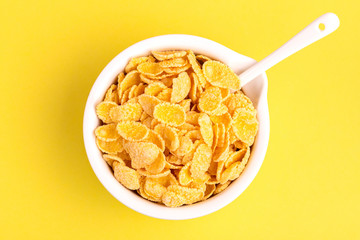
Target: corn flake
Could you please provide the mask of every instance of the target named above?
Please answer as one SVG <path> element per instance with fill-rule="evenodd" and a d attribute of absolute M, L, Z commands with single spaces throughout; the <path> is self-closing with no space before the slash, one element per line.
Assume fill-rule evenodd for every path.
<path fill-rule="evenodd" d="M 216 147 L 218 143 L 219 135 L 219 124 L 217 123 L 216 122 L 213 126 L 213 142 L 212 149 L 214 153 Z"/>
<path fill-rule="evenodd" d="M 206 172 L 199 178 L 194 179 L 194 180 L 190 185 L 190 187 L 200 188 L 204 192 L 206 188 L 206 183 L 211 177 L 212 176 L 208 173 Z"/>
<path fill-rule="evenodd" d="M 140 74 L 140 79 L 143 83 L 150 84 L 157 82 L 157 80 L 152 79 L 147 76 L 143 74 Z"/>
<path fill-rule="evenodd" d="M 185 204 L 186 201 L 184 197 L 180 195 L 179 195 L 175 192 L 171 191 L 167 191 L 162 195 L 162 199 L 161 200 L 166 206 L 171 207 L 173 208 L 178 207 L 184 204 Z"/>
<path fill-rule="evenodd" d="M 162 172 L 164 170 L 166 162 L 165 157 L 165 155 L 161 152 L 159 152 L 159 154 L 155 161 L 149 165 L 145 166 L 146 171 L 150 173 L 151 174 L 158 174 Z"/>
<path fill-rule="evenodd" d="M 107 142 L 113 141 L 117 140 L 120 136 L 116 130 L 116 124 L 112 123 L 111 124 L 103 125 L 96 128 L 95 132 L 95 136 L 101 140 Z"/>
<path fill-rule="evenodd" d="M 177 129 L 179 129 L 181 131 L 185 131 L 184 134 L 189 131 L 196 130 L 200 128 L 197 126 L 191 125 L 193 124 L 187 123 L 186 122 L 184 123 L 180 126 L 177 127 Z M 179 134 L 180 136 L 180 133 Z"/>
<path fill-rule="evenodd" d="M 205 143 L 201 140 L 196 140 L 193 145 L 193 147 L 192 151 L 186 154 L 182 159 L 182 164 L 184 165 L 188 163 L 188 162 L 193 160 L 194 154 L 196 150 L 199 145 Z"/>
<path fill-rule="evenodd" d="M 161 61 L 169 59 L 176 58 L 184 57 L 186 55 L 186 51 L 152 51 L 153 56 L 158 60 Z"/>
<path fill-rule="evenodd" d="M 216 188 L 217 187 L 213 184 L 209 185 L 211 184 L 206 184 L 206 189 L 204 193 L 204 196 L 202 200 L 205 200 L 209 198 L 214 192 Z"/>
<path fill-rule="evenodd" d="M 153 118 L 149 117 L 148 117 L 142 121 L 140 122 L 148 128 L 151 129 L 151 125 Z"/>
<path fill-rule="evenodd" d="M 151 124 L 150 128 L 153 129 L 154 129 L 156 125 L 160 124 L 161 122 L 154 118 L 153 118 L 151 122 Z"/>
<path fill-rule="evenodd" d="M 111 123 L 112 121 L 110 115 L 110 110 L 113 108 L 118 106 L 115 102 L 109 101 L 104 101 L 100 103 L 96 106 L 96 113 L 99 119 L 103 121 L 105 123 Z"/>
<path fill-rule="evenodd" d="M 215 87 L 208 87 L 201 95 L 199 101 L 198 107 L 200 111 L 207 113 L 211 115 L 220 107 L 221 103 L 221 92 L 219 88 Z"/>
<path fill-rule="evenodd" d="M 188 153 L 192 151 L 193 147 L 193 143 L 191 139 L 190 138 L 186 136 L 182 136 L 181 138 L 180 136 L 180 144 L 178 148 L 173 152 L 174 155 L 178 157 L 182 157 Z"/>
<path fill-rule="evenodd" d="M 120 151 L 122 152 L 118 152 L 116 155 L 120 158 L 124 160 L 126 162 L 131 161 L 131 158 L 129 154 L 125 151 Z M 122 141 L 121 142 L 122 144 Z"/>
<path fill-rule="evenodd" d="M 178 169 L 182 169 L 183 165 L 178 165 L 172 164 L 168 162 L 166 162 L 165 167 L 166 168 L 174 170 L 176 169 L 180 170 Z"/>
<path fill-rule="evenodd" d="M 218 126 L 218 140 L 217 147 L 222 147 L 226 146 L 226 141 L 225 143 L 226 136 L 226 132 L 227 134 L 225 127 L 225 125 L 221 123 Z"/>
<path fill-rule="evenodd" d="M 172 128 L 171 127 L 164 124 L 160 124 L 156 126 L 155 125 L 154 131 L 158 133 L 163 138 L 165 142 L 165 146 L 171 151 L 176 151 L 176 150 L 180 145 L 180 141 L 177 132 Z"/>
<path fill-rule="evenodd" d="M 206 144 L 202 144 L 197 147 L 197 148 L 194 154 L 193 160 L 190 168 L 191 176 L 196 179 L 197 178 L 201 178 L 209 168 L 212 157 L 212 152 L 211 148 L 207 145 Z"/>
<path fill-rule="evenodd" d="M 159 65 L 163 68 L 176 67 L 181 67 L 185 66 L 188 62 L 185 58 L 177 57 L 179 58 L 171 58 L 173 59 L 164 60 L 160 62 L 159 61 Z"/>
<path fill-rule="evenodd" d="M 197 89 L 198 91 L 198 79 L 197 75 L 193 72 L 192 71 L 190 75 L 191 79 L 191 87 L 189 93 L 189 97 L 193 103 L 196 103 L 198 98 Z"/>
<path fill-rule="evenodd" d="M 128 121 L 139 121 L 142 114 L 142 108 L 140 104 L 138 103 L 126 103 L 128 104 L 118 106 L 111 108 L 110 113 L 110 117 L 113 122 Z"/>
<path fill-rule="evenodd" d="M 191 130 L 189 131 L 184 135 L 189 138 L 194 142 L 197 140 L 201 140 L 202 139 L 202 135 L 200 131 L 201 130 Z M 211 130 L 212 132 L 212 129 Z"/>
<path fill-rule="evenodd" d="M 208 173 L 213 176 L 216 176 L 218 164 L 218 162 L 215 162 L 212 160 L 208 169 Z"/>
<path fill-rule="evenodd" d="M 239 175 L 239 168 L 241 164 L 241 162 L 239 161 L 232 164 L 227 168 L 225 169 L 221 175 L 220 180 L 220 184 L 223 184 L 230 180 L 230 181 L 236 179 Z"/>
<path fill-rule="evenodd" d="M 162 69 L 164 70 L 164 72 L 160 74 L 155 76 L 156 75 L 147 75 L 149 79 L 151 79 L 157 81 L 161 80 L 165 78 L 173 77 L 173 76 L 177 74 L 175 73 L 169 73 L 165 72 L 166 69 Z"/>
<path fill-rule="evenodd" d="M 242 149 L 238 151 L 232 152 L 229 157 L 225 162 L 225 168 L 227 168 L 232 164 L 235 162 L 240 161 L 243 159 L 248 159 L 250 155 L 250 149 L 248 148 L 246 149 Z"/>
<path fill-rule="evenodd" d="M 137 189 L 138 194 L 142 197 L 148 200 L 155 202 L 161 202 L 161 198 L 159 201 L 159 199 L 155 199 L 155 198 L 149 195 L 145 192 L 145 183 L 146 179 L 149 179 L 146 177 L 142 176 L 140 182 L 140 187 L 141 188 Z"/>
<path fill-rule="evenodd" d="M 118 80 L 117 81 L 119 87 L 121 83 L 124 79 L 125 77 L 125 74 L 122 72 L 118 74 Z"/>
<path fill-rule="evenodd" d="M 256 115 L 252 112 L 243 108 L 240 108 L 235 111 L 233 118 L 232 124 L 232 128 L 236 136 L 243 142 L 249 146 L 253 144 L 258 128 L 258 122 L 256 118 Z"/>
<path fill-rule="evenodd" d="M 236 141 L 235 140 L 234 144 L 236 148 L 241 149 L 247 148 L 248 146 L 240 140 Z"/>
<path fill-rule="evenodd" d="M 230 185 L 231 181 L 229 181 L 223 184 L 219 184 L 217 185 L 215 190 L 213 194 L 215 195 L 218 194 L 224 190 Z"/>
<path fill-rule="evenodd" d="M 149 142 L 153 143 L 158 146 L 161 151 L 164 152 L 165 150 L 165 143 L 164 139 L 160 136 L 161 135 L 153 130 L 150 130 L 148 135 L 145 140 Z"/>
<path fill-rule="evenodd" d="M 175 155 L 170 154 L 166 157 L 166 161 L 171 164 L 174 165 L 182 165 L 182 159 L 175 156 Z"/>
<path fill-rule="evenodd" d="M 203 55 L 196 55 L 196 59 L 201 62 L 203 63 L 207 61 L 208 61 L 212 60 L 208 57 Z"/>
<path fill-rule="evenodd" d="M 145 170 L 146 169 L 141 168 L 136 170 L 138 171 L 138 173 L 143 176 L 150 178 L 159 178 L 164 177 L 170 174 L 171 174 L 171 173 L 170 169 L 165 169 L 160 173 L 156 174 L 152 174 Z"/>
<path fill-rule="evenodd" d="M 159 100 L 169 102 L 171 101 L 172 89 L 173 88 L 167 88 L 163 90 L 156 96 Z"/>
<path fill-rule="evenodd" d="M 225 136 L 225 145 L 224 143 L 223 147 L 216 147 L 213 156 L 213 158 L 215 162 L 221 161 L 225 160 L 228 156 L 229 152 L 229 136 L 227 133 Z"/>
<path fill-rule="evenodd" d="M 223 104 L 220 104 L 218 108 L 212 112 L 211 113 L 212 116 L 219 116 L 227 113 L 228 111 L 227 107 Z"/>
<path fill-rule="evenodd" d="M 131 190 L 135 190 L 139 188 L 140 188 L 140 176 L 137 172 L 137 171 L 131 168 L 124 166 L 117 162 L 115 162 L 113 163 L 114 175 L 115 177 L 122 185 Z"/>
<path fill-rule="evenodd" d="M 207 145 L 210 147 L 212 146 L 213 142 L 213 130 L 212 123 L 209 116 L 205 113 L 201 113 L 198 119 L 198 122 L 200 126 L 200 130 L 202 137 Z"/>
<path fill-rule="evenodd" d="M 120 84 L 118 87 L 118 93 L 119 99 L 122 99 L 122 96 L 125 91 L 130 88 L 134 85 L 137 85 L 141 83 L 140 76 L 139 72 L 135 70 L 130 72 L 125 76 L 125 78 L 118 84 Z"/>
<path fill-rule="evenodd" d="M 162 179 L 166 179 L 167 181 L 167 176 L 159 178 L 146 178 L 144 185 L 144 190 L 146 194 L 150 196 L 158 202 L 162 201 L 161 200 L 162 195 L 166 192 L 167 188 L 164 184 L 162 184 L 164 180 Z"/>
<path fill-rule="evenodd" d="M 126 166 L 126 164 L 123 159 L 122 160 L 119 156 L 111 154 L 103 154 L 103 158 L 107 163 L 110 167 L 113 167 L 113 162 L 116 161 L 120 163 L 120 165 Z"/>
<path fill-rule="evenodd" d="M 127 64 L 125 68 L 125 72 L 128 73 L 134 70 L 136 70 L 137 66 L 142 63 L 148 61 L 149 61 L 149 57 L 135 57 L 137 58 L 132 58 L 128 64 Z"/>
<path fill-rule="evenodd" d="M 217 181 L 220 181 L 221 175 L 223 173 L 225 160 L 224 160 L 217 162 L 216 178 Z"/>
<path fill-rule="evenodd" d="M 199 125 L 198 123 L 198 119 L 200 115 L 201 114 L 197 112 L 192 110 L 193 111 L 186 112 L 186 122 L 191 124 L 194 125 Z"/>
<path fill-rule="evenodd" d="M 244 108 L 252 112 L 256 111 L 253 105 L 252 104 L 251 100 L 247 97 L 241 92 L 238 92 L 234 94 L 230 94 L 228 98 L 223 101 L 223 103 L 227 106 L 229 113 L 233 116 L 235 112 L 238 108 Z"/>
<path fill-rule="evenodd" d="M 198 63 L 194 54 L 192 51 L 189 51 L 189 54 L 187 56 L 190 63 L 194 71 L 198 78 L 199 84 L 199 86 L 204 87 L 205 87 L 206 81 L 204 75 L 202 71 L 199 63 Z"/>
<path fill-rule="evenodd" d="M 128 100 L 129 100 L 135 97 L 134 94 L 135 91 L 137 87 L 137 85 L 133 85 L 130 89 L 129 93 L 128 94 Z"/>
<path fill-rule="evenodd" d="M 154 109 L 156 105 L 160 104 L 161 102 L 160 100 L 153 96 L 148 95 L 144 94 L 138 97 L 139 102 L 143 109 L 148 115 L 153 116 Z"/>
<path fill-rule="evenodd" d="M 162 67 L 158 64 L 160 63 L 150 62 L 146 62 L 139 64 L 137 67 L 137 69 L 140 73 L 150 77 L 155 76 L 156 76 L 160 75 L 163 71 Z"/>
<path fill-rule="evenodd" d="M 232 90 L 236 90 L 240 89 L 240 80 L 238 76 L 227 66 L 224 64 L 217 61 L 216 61 L 210 60 L 212 61 L 206 61 L 203 65 L 202 67 L 203 73 L 206 79 L 211 85 L 223 88 L 227 88 Z"/>
<path fill-rule="evenodd" d="M 159 93 L 165 89 L 167 89 L 167 87 L 161 82 L 155 82 L 150 84 L 146 87 L 145 88 L 144 92 L 146 95 L 155 96 L 159 94 Z"/>
<path fill-rule="evenodd" d="M 117 104 L 119 103 L 119 98 L 118 94 L 116 90 L 117 90 L 117 85 L 114 84 L 113 83 L 107 91 L 105 95 L 104 101 L 109 101 L 113 102 Z"/>
<path fill-rule="evenodd" d="M 141 123 L 133 121 L 122 121 L 117 124 L 116 129 L 120 136 L 127 140 L 132 141 L 140 141 L 146 139 L 149 133 L 149 129 L 144 125 Z"/>
<path fill-rule="evenodd" d="M 162 79 L 160 80 L 163 84 L 164 83 L 165 86 L 169 88 L 172 88 L 172 83 L 173 85 L 172 79 L 174 78 L 168 77 Z"/>
<path fill-rule="evenodd" d="M 232 121 L 231 115 L 229 113 L 225 113 L 225 114 L 217 116 L 214 115 L 210 116 L 211 121 L 215 124 L 224 124 L 226 132 L 230 130 Z"/>
<path fill-rule="evenodd" d="M 167 124 L 171 126 L 178 126 L 182 125 L 185 121 L 185 117 L 186 117 L 184 109 L 180 106 L 176 104 L 173 104 L 165 102 L 159 104 L 155 106 L 153 114 L 155 119 L 156 119 L 163 123 Z"/>
<path fill-rule="evenodd" d="M 190 78 L 186 72 L 181 72 L 178 77 L 173 79 L 173 88 L 171 98 L 171 102 L 173 103 L 177 103 L 183 100 L 188 94 L 190 90 L 191 84 Z"/>
<path fill-rule="evenodd" d="M 204 194 L 202 190 L 198 188 L 194 188 L 186 187 L 178 185 L 171 185 L 167 188 L 167 192 L 173 192 L 177 194 L 179 196 L 183 197 L 185 201 L 184 204 L 191 204 L 193 203 L 201 200 Z"/>
<path fill-rule="evenodd" d="M 189 64 L 187 64 L 181 67 L 173 67 L 163 68 L 163 69 L 166 74 L 173 75 L 180 74 L 178 73 L 184 72 L 190 68 L 192 66 Z"/>
<path fill-rule="evenodd" d="M 183 107 L 183 108 L 186 113 L 190 111 L 191 101 L 191 99 L 185 99 L 180 102 L 179 103 L 180 106 Z"/>
<path fill-rule="evenodd" d="M 211 177 L 207 182 L 206 184 L 211 185 L 215 185 L 219 183 L 220 182 L 216 179 L 216 175 L 215 177 L 213 176 L 211 176 Z"/>
<path fill-rule="evenodd" d="M 142 168 L 153 163 L 157 158 L 159 154 L 160 150 L 159 149 L 155 144 L 147 142 L 134 142 L 126 141 L 122 144 L 124 145 L 124 149 L 127 151 L 130 156 L 131 160 L 131 166 L 136 169 Z"/>
<path fill-rule="evenodd" d="M 222 101 L 225 101 L 230 95 L 230 89 L 226 88 L 220 88 L 221 91 Z"/>
<path fill-rule="evenodd" d="M 193 180 L 191 176 L 190 169 L 191 163 L 193 162 L 189 162 L 180 170 L 179 175 L 179 182 L 181 185 L 186 186 L 190 184 Z"/>
<path fill-rule="evenodd" d="M 142 123 L 146 118 L 150 117 L 144 110 L 141 115 L 140 120 Z"/>
<path fill-rule="evenodd" d="M 103 152 L 111 154 L 115 154 L 124 150 L 122 143 L 122 139 L 118 138 L 117 140 L 108 142 L 100 140 L 99 138 L 96 138 L 96 143 L 99 149 Z"/>
<path fill-rule="evenodd" d="M 129 95 L 131 88 L 130 88 L 126 90 L 125 90 L 123 94 L 122 93 L 122 97 L 120 103 L 122 105 L 126 103 L 129 99 Z"/>

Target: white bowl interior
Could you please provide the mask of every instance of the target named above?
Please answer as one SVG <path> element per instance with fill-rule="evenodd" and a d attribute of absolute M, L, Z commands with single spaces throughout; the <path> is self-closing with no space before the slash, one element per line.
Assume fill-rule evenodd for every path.
<path fill-rule="evenodd" d="M 117 199 L 125 205 L 134 210 L 143 214 L 156 218 L 176 220 L 193 218 L 202 216 L 216 211 L 230 203 L 235 199 L 245 190 L 255 177 L 260 168 L 266 153 L 269 137 L 269 117 L 267 99 L 267 78 L 265 73 L 259 76 L 242 89 L 253 102 L 258 112 L 259 130 L 253 146 L 249 161 L 244 171 L 239 178 L 234 181 L 225 191 L 203 202 L 177 208 L 169 208 L 163 205 L 151 202 L 142 198 L 136 193 L 129 190 L 122 186 L 114 177 L 112 171 L 103 158 L 95 143 L 95 139 L 94 130 L 100 123 L 96 115 L 95 108 L 98 103 L 102 101 L 106 91 L 112 83 L 116 81 L 117 76 L 125 67 L 127 63 L 132 57 L 149 55 L 151 50 L 190 49 L 196 53 L 205 55 L 222 62 L 231 67 L 235 73 L 239 74 L 250 66 L 255 63 L 255 60 L 235 52 L 220 44 L 204 38 L 188 35 L 165 35 L 144 40 L 133 45 L 126 49 L 114 58 L 103 70 L 95 82 L 91 90 L 86 104 L 84 116 L 83 129 L 84 141 L 87 154 L 91 165 L 97 177 L 107 190 Z"/>

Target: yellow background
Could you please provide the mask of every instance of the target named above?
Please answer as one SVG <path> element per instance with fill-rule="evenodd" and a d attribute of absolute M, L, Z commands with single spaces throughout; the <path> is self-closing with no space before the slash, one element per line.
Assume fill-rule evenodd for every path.
<path fill-rule="evenodd" d="M 197 1 L 193 0 L 141 1 L 105 1 L 79 0 L 45 1 L 1 0 L 0 5 L 0 124 L 0 239 L 199 239 L 360 239 L 359 223 L 360 205 L 359 183 L 360 161 L 360 137 L 359 62 L 360 52 L 359 11 L 360 5 L 357 0 L 245 1 Z M 218 212 L 197 219 L 181 221 L 164 221 L 144 216 L 124 206 L 109 194 L 96 178 L 87 160 L 82 139 L 82 117 L 87 96 L 95 79 L 108 62 L 122 50 L 136 42 L 153 36 L 172 33 L 194 34 L 214 40 L 236 51 L 260 60 L 278 47 L 317 17 L 326 12 L 335 12 L 341 20 L 341 26 L 336 32 L 306 48 L 268 71 L 271 130 L 269 148 L 261 170 L 249 188 L 235 201 Z"/>

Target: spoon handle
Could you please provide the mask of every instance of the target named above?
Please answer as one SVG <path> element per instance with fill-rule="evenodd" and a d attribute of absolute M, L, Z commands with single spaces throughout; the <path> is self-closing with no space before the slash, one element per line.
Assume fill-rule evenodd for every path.
<path fill-rule="evenodd" d="M 241 86 L 245 85 L 256 77 L 284 59 L 305 47 L 318 40 L 326 36 L 334 31 L 338 28 L 340 23 L 338 17 L 333 13 L 326 13 L 315 20 L 287 42 L 268 56 L 245 71 L 239 75 L 241 82 Z"/>

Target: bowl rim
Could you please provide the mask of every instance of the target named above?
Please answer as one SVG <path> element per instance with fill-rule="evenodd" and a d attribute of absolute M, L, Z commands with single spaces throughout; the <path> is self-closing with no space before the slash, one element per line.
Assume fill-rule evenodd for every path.
<path fill-rule="evenodd" d="M 119 201 L 126 206 L 142 214 L 155 218 L 171 220 L 180 220 L 196 218 L 212 213 L 226 206 L 236 199 L 250 184 L 254 179 L 260 169 L 265 156 L 269 140 L 270 130 L 270 124 L 267 100 L 267 85 L 268 81 L 265 72 L 258 77 L 263 83 L 261 97 L 259 98 L 257 107 L 259 123 L 259 131 L 253 146 L 253 149 L 256 144 L 256 158 L 254 159 L 255 150 L 253 151 L 248 164 L 241 176 L 232 183 L 226 190 L 211 198 L 205 201 L 191 205 L 182 206 L 178 208 L 170 208 L 144 199 L 124 187 L 116 181 L 109 167 L 103 159 L 95 143 L 94 128 L 88 127 L 93 125 L 90 121 L 95 111 L 94 107 L 100 99 L 95 97 L 98 92 L 98 88 L 103 89 L 107 89 L 114 81 L 114 69 L 123 69 L 130 58 L 138 55 L 137 52 L 144 52 L 144 48 L 155 45 L 157 50 L 178 49 L 191 49 L 197 52 L 209 51 L 213 53 L 216 49 L 231 55 L 236 55 L 237 58 L 242 57 L 248 65 L 247 67 L 255 62 L 253 59 L 238 53 L 214 41 L 197 36 L 181 34 L 170 34 L 157 36 L 140 41 L 130 46 L 121 52 L 111 60 L 101 72 L 95 81 L 91 89 L 86 102 L 83 121 L 83 137 L 85 148 L 89 162 L 95 174 L 104 187 Z M 211 57 L 220 58 L 219 54 L 206 54 Z M 226 61 L 224 62 L 231 67 L 231 63 Z M 119 67 L 119 62 L 122 62 L 123 67 Z M 251 170 L 247 167 L 252 163 Z M 103 90 L 101 96 L 104 96 L 105 92 Z M 150 47 L 151 50 L 156 48 Z M 116 75 L 121 72 L 117 71 Z"/>

